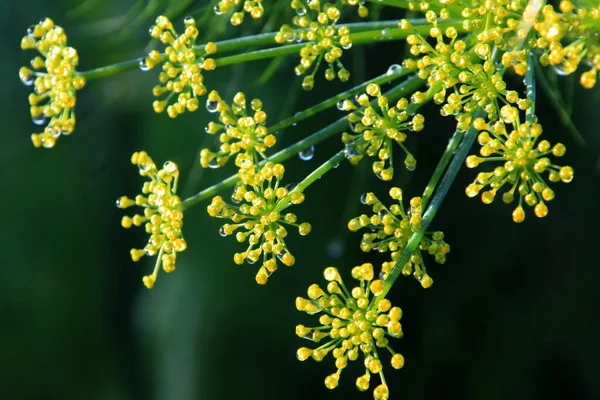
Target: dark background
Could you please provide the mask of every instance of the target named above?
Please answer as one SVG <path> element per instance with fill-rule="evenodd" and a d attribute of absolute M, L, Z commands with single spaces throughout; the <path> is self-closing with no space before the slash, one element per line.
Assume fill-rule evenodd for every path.
<path fill-rule="evenodd" d="M 290 246 L 297 259 L 296 266 L 276 272 L 265 288 L 254 284 L 255 266 L 235 266 L 231 257 L 241 247 L 234 239 L 218 236 L 220 221 L 209 218 L 202 203 L 186 212 L 184 231 L 189 249 L 179 257 L 175 274 L 161 274 L 153 291 L 145 290 L 140 278 L 151 271 L 153 260 L 132 264 L 128 254 L 130 247 L 141 247 L 147 238 L 141 230 L 120 228 L 121 211 L 114 206 L 117 196 L 138 194 L 142 181 L 128 159 L 133 151 L 146 149 L 158 164 L 170 158 L 182 168 L 182 198 L 227 176 L 233 171 L 200 171 L 197 151 L 208 144 L 203 128 L 211 118 L 203 109 L 174 120 L 153 113 L 151 91 L 157 72 L 142 73 L 137 70 L 89 83 L 78 95 L 76 131 L 51 150 L 33 148 L 29 136 L 40 129 L 30 121 L 27 99 L 30 90 L 18 81 L 18 67 L 28 64 L 34 53 L 21 51 L 18 45 L 28 26 L 48 15 L 66 29 L 70 44 L 80 51 L 80 71 L 144 55 L 150 18 L 122 33 L 123 15 L 134 1 L 97 1 L 85 12 L 72 12 L 78 1 L 0 1 L 0 120 L 2 124 L 0 167 L 2 226 L 0 233 L 0 399 L 175 399 L 286 398 L 369 399 L 373 394 L 357 392 L 353 383 L 363 367 L 353 364 L 343 372 L 339 388 L 329 392 L 322 380 L 335 369 L 331 356 L 321 363 L 296 361 L 295 350 L 308 344 L 293 334 L 296 323 L 310 324 L 311 318 L 294 310 L 294 299 L 312 283 L 323 283 L 322 268 L 334 264 L 347 273 L 353 265 L 381 259 L 359 252 L 360 235 L 346 232 L 347 219 L 369 210 L 358 203 L 359 194 L 370 189 L 382 194 L 390 187 L 375 180 L 366 162 L 353 169 L 346 162 L 309 188 L 306 203 L 295 208 L 300 220 L 313 223 L 313 232 L 305 238 L 290 235 Z M 445 266 L 428 263 L 435 285 L 425 291 L 411 278 L 399 279 L 390 298 L 404 309 L 404 338 L 391 344 L 407 358 L 404 370 L 384 369 L 394 399 L 600 399 L 600 317 L 599 197 L 600 193 L 599 88 L 592 91 L 576 90 L 573 99 L 574 118 L 588 144 L 580 147 L 560 123 L 547 98 L 541 93 L 537 111 L 550 142 L 563 141 L 569 150 L 560 162 L 572 165 L 576 172 L 573 183 L 553 185 L 557 195 L 546 219 L 538 220 L 531 211 L 521 226 L 511 222 L 512 208 L 498 201 L 489 207 L 464 195 L 464 187 L 474 179 L 475 171 L 462 170 L 431 228 L 443 230 L 452 249 Z M 290 57 L 266 86 L 250 88 L 247 98 L 260 97 L 272 123 L 350 86 L 326 83 L 319 72 L 315 91 L 303 94 L 292 70 L 298 58 Z M 407 141 L 420 163 L 414 174 L 397 168 L 394 184 L 402 186 L 409 196 L 419 195 L 452 133 L 452 123 L 428 106 L 426 130 Z M 385 71 L 388 65 L 402 60 L 403 48 L 397 44 L 354 47 L 344 59 L 355 84 Z M 257 62 L 244 66 L 228 67 L 206 74 L 206 83 L 229 100 L 237 90 L 246 90 L 268 63 Z M 338 137 L 318 146 L 313 161 L 303 162 L 296 158 L 286 162 L 286 182 L 298 182 L 341 147 Z M 285 131 L 281 141 L 284 146 L 316 130 L 342 114 L 334 110 Z M 234 29 L 222 21 L 210 24 L 209 36 L 227 28 L 226 36 L 247 33 L 258 27 L 252 23 Z"/>

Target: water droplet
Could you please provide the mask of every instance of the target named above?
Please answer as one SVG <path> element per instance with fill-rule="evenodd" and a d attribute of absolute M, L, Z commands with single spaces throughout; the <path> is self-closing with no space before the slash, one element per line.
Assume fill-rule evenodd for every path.
<path fill-rule="evenodd" d="M 62 130 L 59 128 L 54 128 L 52 132 L 53 137 L 56 138 L 60 137 L 62 134 Z"/>
<path fill-rule="evenodd" d="M 33 123 L 37 125 L 42 125 L 46 124 L 47 120 L 47 118 L 45 114 L 42 114 L 32 119 Z"/>
<path fill-rule="evenodd" d="M 340 163 L 336 163 L 333 167 L 335 169 L 337 169 L 339 167 Z"/>
<path fill-rule="evenodd" d="M 297 187 L 297 183 L 291 183 L 287 185 L 286 184 L 285 188 L 288 192 L 292 192 Z"/>
<path fill-rule="evenodd" d="M 191 24 L 195 22 L 194 18 L 191 16 L 186 16 L 184 19 L 184 24 L 189 25 L 187 24 Z"/>
<path fill-rule="evenodd" d="M 382 38 L 383 36 L 384 38 L 388 36 L 388 31 L 384 29 L 384 30 L 381 31 Z"/>
<path fill-rule="evenodd" d="M 380 218 L 384 218 L 389 212 L 385 209 L 383 209 L 378 212 L 378 215 Z"/>
<path fill-rule="evenodd" d="M 363 193 L 360 198 L 360 202 L 365 205 L 367 204 L 367 193 Z"/>
<path fill-rule="evenodd" d="M 241 201 L 234 195 L 236 194 L 232 194 L 231 199 L 234 204 L 239 204 Z"/>
<path fill-rule="evenodd" d="M 220 236 L 224 237 L 227 236 L 227 232 L 226 234 L 224 227 L 221 227 L 219 231 Z"/>
<path fill-rule="evenodd" d="M 219 104 L 218 101 L 215 101 L 207 100 L 206 104 L 206 108 L 210 113 L 214 113 L 217 112 Z"/>
<path fill-rule="evenodd" d="M 218 6 L 219 5 L 215 5 L 213 9 L 214 13 L 217 15 L 222 15 L 222 12 Z"/>
<path fill-rule="evenodd" d="M 145 72 L 150 70 L 150 67 L 147 65 L 146 60 L 145 58 L 142 58 L 139 63 L 139 67 L 141 71 Z"/>
<path fill-rule="evenodd" d="M 249 264 L 253 264 L 257 261 L 255 260 L 254 260 L 249 257 L 247 259 L 246 257 L 246 262 Z"/>
<path fill-rule="evenodd" d="M 116 207 L 120 209 L 122 208 L 121 205 L 121 203 L 120 198 L 117 198 L 116 203 Z"/>
<path fill-rule="evenodd" d="M 311 341 L 314 341 L 314 333 L 315 332 L 311 331 L 310 332 L 306 334 L 303 338 Z"/>
<path fill-rule="evenodd" d="M 305 7 L 297 7 L 299 8 L 295 8 L 295 12 L 296 12 L 298 16 L 302 16 L 306 14 L 307 11 Z"/>
<path fill-rule="evenodd" d="M 345 100 L 341 100 L 337 102 L 336 107 L 339 109 L 337 110 L 342 110 L 343 112 L 344 108 Z"/>
<path fill-rule="evenodd" d="M 285 249 L 283 249 L 283 250 L 278 253 L 277 252 L 277 256 L 281 262 L 282 260 L 283 262 L 283 258 L 287 253 L 288 255 L 288 251 Z"/>
<path fill-rule="evenodd" d="M 564 76 L 568 75 L 569 73 L 566 69 L 564 63 L 560 63 L 562 64 L 554 65 L 553 64 L 553 68 L 555 72 L 559 75 Z"/>
<path fill-rule="evenodd" d="M 209 162 L 208 167 L 212 169 L 215 169 L 219 167 L 219 165 L 218 161 L 216 157 L 213 157 Z"/>
<path fill-rule="evenodd" d="M 268 269 L 266 269 L 267 275 L 269 278 L 273 273 L 274 272 Z"/>
<path fill-rule="evenodd" d="M 384 282 L 385 282 L 386 278 L 385 280 L 386 275 L 384 271 L 381 271 L 379 274 L 379 279 Z"/>
<path fill-rule="evenodd" d="M 345 144 L 345 148 L 344 150 L 346 158 L 348 158 L 359 155 L 359 154 L 353 142 L 352 142 Z"/>
<path fill-rule="evenodd" d="M 395 74 L 398 74 L 402 72 L 402 67 L 398 64 L 393 64 L 391 65 L 390 65 L 386 73 L 388 76 Z"/>
<path fill-rule="evenodd" d="M 341 46 L 344 50 L 347 50 L 351 48 L 352 46 L 352 42 L 349 42 L 345 43 L 345 44 Z"/>
<path fill-rule="evenodd" d="M 311 146 L 310 148 L 303 150 L 298 153 L 300 159 L 304 161 L 307 161 L 312 159 L 314 155 L 314 146 Z"/>
<path fill-rule="evenodd" d="M 30 25 L 27 29 L 27 33 L 28 35 L 32 35 L 34 31 L 36 26 L 34 25 Z"/>

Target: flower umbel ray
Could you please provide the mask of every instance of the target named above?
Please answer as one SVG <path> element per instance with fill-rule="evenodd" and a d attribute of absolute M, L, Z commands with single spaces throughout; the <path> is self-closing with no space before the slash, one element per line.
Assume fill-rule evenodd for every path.
<path fill-rule="evenodd" d="M 507 204 L 513 203 L 516 193 L 519 197 L 519 202 L 512 215 L 514 222 L 521 223 L 525 218 L 525 211 L 523 207 L 523 202 L 534 209 L 534 214 L 541 219 L 549 213 L 546 203 L 554 199 L 555 193 L 548 185 L 543 177 L 544 172 L 550 181 L 568 183 L 572 181 L 574 174 L 573 168 L 569 166 L 560 166 L 553 163 L 548 156 L 561 157 L 566 153 L 566 147 L 560 143 L 553 146 L 546 140 L 539 140 L 543 128 L 539 123 L 520 122 L 518 119 L 509 124 L 499 121 L 489 125 L 481 119 L 475 121 L 474 127 L 482 131 L 477 138 L 481 147 L 479 156 L 472 155 L 466 158 L 466 166 L 473 169 L 485 162 L 498 162 L 503 163 L 491 171 L 479 173 L 475 181 L 466 188 L 466 194 L 470 197 L 476 197 L 485 187 L 481 197 L 483 203 L 488 204 L 493 202 L 498 191 L 506 185 L 508 189 L 502 196 L 502 200 Z"/>
<path fill-rule="evenodd" d="M 55 25 L 51 19 L 46 18 L 28 28 L 28 33 L 21 41 L 22 50 L 35 49 L 41 54 L 31 59 L 31 69 L 27 67 L 22 67 L 19 72 L 20 79 L 27 86 L 34 85 L 34 93 L 29 95 L 30 111 L 33 122 L 37 125 L 46 125 L 44 132 L 37 134 L 32 134 L 31 138 L 35 147 L 52 148 L 61 136 L 71 134 L 75 126 L 75 118 L 74 109 L 76 102 L 76 91 L 82 89 L 85 84 L 85 78 L 77 75 L 76 68 L 79 62 L 77 51 L 73 48 L 67 45 L 67 37 L 62 27 Z"/>
<path fill-rule="evenodd" d="M 238 174 L 242 180 L 236 187 L 231 198 L 235 204 L 227 204 L 221 196 L 215 196 L 207 209 L 210 216 L 215 217 L 229 219 L 234 223 L 225 223 L 220 230 L 220 235 L 225 236 L 235 234 L 236 240 L 241 243 L 247 240 L 250 246 L 244 251 L 233 256 L 235 264 L 241 264 L 245 261 L 251 264 L 261 260 L 262 264 L 256 276 L 257 283 L 265 284 L 272 273 L 278 268 L 277 260 L 288 266 L 292 266 L 295 262 L 295 257 L 291 254 L 285 241 L 288 232 L 285 225 L 297 228 L 300 235 L 307 235 L 311 229 L 311 225 L 307 222 L 298 224 L 296 215 L 292 213 L 283 213 L 290 205 L 303 203 L 305 194 L 295 189 L 295 185 L 282 186 L 281 182 L 284 174 L 284 165 L 267 162 L 260 170 L 248 160 L 241 168 Z"/>
<path fill-rule="evenodd" d="M 349 221 L 348 228 L 354 232 L 367 227 L 373 232 L 364 233 L 360 246 L 365 253 L 374 250 L 382 253 L 390 251 L 391 260 L 383 263 L 381 278 L 385 280 L 396 263 L 411 237 L 416 232 L 421 229 L 422 209 L 422 201 L 420 197 L 415 197 L 410 200 L 410 208 L 405 211 L 402 200 L 402 190 L 394 186 L 389 192 L 391 198 L 398 201 L 398 204 L 393 204 L 388 208 L 372 193 L 366 193 L 361 196 L 361 203 L 371 206 L 374 214 L 370 216 L 364 214 Z M 440 264 L 444 264 L 451 247 L 444 240 L 444 234 L 440 231 L 427 233 L 423 237 L 419 247 L 411 256 L 409 260 L 402 268 L 402 274 L 407 276 L 412 274 L 421 284 L 423 288 L 429 288 L 433 283 L 432 279 L 427 273 L 421 251 L 425 251 L 434 257 L 435 261 Z"/>
<path fill-rule="evenodd" d="M 298 360 L 303 361 L 311 357 L 316 361 L 322 361 L 327 354 L 332 353 L 337 371 L 325 378 L 325 386 L 330 389 L 337 387 L 343 369 L 347 366 L 349 361 L 355 361 L 362 355 L 365 368 L 365 373 L 356 379 L 356 387 L 363 392 L 369 388 L 371 375 L 379 375 L 381 382 L 373 391 L 374 399 L 385 400 L 390 396 L 383 372 L 383 364 L 378 349 L 386 349 L 391 355 L 390 363 L 394 369 L 401 369 L 404 364 L 404 357 L 392 349 L 387 338 L 400 338 L 404 335 L 399 321 L 402 316 L 402 310 L 398 307 L 393 307 L 389 299 L 380 299 L 377 303 L 370 306 L 370 297 L 381 294 L 385 284 L 380 280 L 374 280 L 374 270 L 372 264 L 366 263 L 352 268 L 352 277 L 361 283 L 348 291 L 337 269 L 333 267 L 326 268 L 323 275 L 328 282 L 325 292 L 318 284 L 311 285 L 307 290 L 308 298 L 297 297 L 296 302 L 297 309 L 311 315 L 320 313 L 319 326 L 309 327 L 300 324 L 296 328 L 296 334 L 300 337 L 318 343 L 325 339 L 325 343 L 314 349 L 302 347 L 297 350 Z"/>
<path fill-rule="evenodd" d="M 131 249 L 131 258 L 137 262 L 145 255 L 158 257 L 152 274 L 143 277 L 143 284 L 149 288 L 153 287 L 161 267 L 167 273 L 174 272 L 176 265 L 177 253 L 185 250 L 187 245 L 182 236 L 183 214 L 179 207 L 181 203 L 180 199 L 176 194 L 179 171 L 175 163 L 169 161 L 165 163 L 162 169 L 158 169 L 150 157 L 144 151 L 134 153 L 131 160 L 133 164 L 138 166 L 140 175 L 149 179 L 142 187 L 142 192 L 133 199 L 123 196 L 117 200 L 117 207 L 122 208 L 127 208 L 134 205 L 144 208 L 143 214 L 136 214 L 132 217 L 124 216 L 121 223 L 124 228 L 129 228 L 133 225 L 138 226 L 144 225 L 146 232 L 150 235 L 147 245 L 142 249 Z"/>

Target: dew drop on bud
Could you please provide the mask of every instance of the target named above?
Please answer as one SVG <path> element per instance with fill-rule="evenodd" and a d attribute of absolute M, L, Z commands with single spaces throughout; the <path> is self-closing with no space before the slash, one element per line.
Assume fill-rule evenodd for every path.
<path fill-rule="evenodd" d="M 311 146 L 310 148 L 303 150 L 298 153 L 300 159 L 304 161 L 308 161 L 312 159 L 314 155 L 314 146 Z"/>
<path fill-rule="evenodd" d="M 142 58 L 139 63 L 139 67 L 141 71 L 145 72 L 149 70 L 150 70 L 149 66 L 148 66 L 145 58 Z"/>
<path fill-rule="evenodd" d="M 217 112 L 219 104 L 218 101 L 215 101 L 207 100 L 206 104 L 206 108 L 210 113 L 214 113 Z"/>
<path fill-rule="evenodd" d="M 295 183 L 291 183 L 287 185 L 286 184 L 285 188 L 288 192 L 292 192 L 297 186 L 297 184 Z"/>
<path fill-rule="evenodd" d="M 216 157 L 215 157 L 211 159 L 208 164 L 208 167 L 212 169 L 215 169 L 219 167 L 219 165 L 218 161 Z"/>
<path fill-rule="evenodd" d="M 215 5 L 213 9 L 214 13 L 217 15 L 222 15 L 222 12 L 218 6 L 219 5 Z"/>
<path fill-rule="evenodd" d="M 360 198 L 360 202 L 365 205 L 367 204 L 367 193 L 363 193 Z"/>
<path fill-rule="evenodd" d="M 116 203 L 116 207 L 120 209 L 121 207 L 122 209 L 121 204 L 120 198 L 117 198 Z"/>
<path fill-rule="evenodd" d="M 402 68 L 400 65 L 396 64 L 391 64 L 386 73 L 388 76 L 395 74 L 398 74 L 402 72 Z"/>
<path fill-rule="evenodd" d="M 223 237 L 227 236 L 227 232 L 226 234 L 224 227 L 221 227 L 219 231 L 219 235 Z"/>
<path fill-rule="evenodd" d="M 311 331 L 305 335 L 304 336 L 303 338 L 311 341 L 314 341 L 314 333 L 315 332 Z"/>
<path fill-rule="evenodd" d="M 42 125 L 46 124 L 47 120 L 47 118 L 45 114 L 42 114 L 32 119 L 33 123 L 37 125 Z"/>

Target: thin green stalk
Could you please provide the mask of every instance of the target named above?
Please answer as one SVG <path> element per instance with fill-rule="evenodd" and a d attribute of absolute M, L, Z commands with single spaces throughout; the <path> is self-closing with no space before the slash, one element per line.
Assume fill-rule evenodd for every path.
<path fill-rule="evenodd" d="M 384 74 L 363 83 L 324 101 L 303 111 L 297 113 L 293 116 L 282 121 L 268 128 L 270 132 L 275 132 L 286 127 L 292 126 L 294 124 L 317 114 L 334 106 L 340 101 L 348 98 L 360 92 L 364 91 L 367 86 L 373 83 L 381 85 L 409 74 L 413 72 L 413 70 L 400 68 L 390 70 Z"/>
<path fill-rule="evenodd" d="M 385 40 L 395 40 L 404 38 L 409 34 L 397 28 L 397 21 L 376 21 L 347 24 L 352 32 L 351 36 L 353 43 L 362 44 Z M 307 43 L 287 45 L 276 48 L 255 51 L 227 57 L 216 59 L 217 65 L 229 65 L 237 63 L 273 57 L 295 53 Z M 217 42 L 218 54 L 275 44 L 274 38 L 277 32 L 271 32 Z M 112 76 L 122 72 L 136 69 L 143 57 L 133 59 L 77 73 L 88 80 Z M 426 20 L 422 19 L 410 20 L 416 30 L 422 34 L 427 33 L 431 26 Z M 459 21 L 445 21 L 439 24 L 440 28 L 453 26 L 461 32 L 462 28 Z M 205 44 L 194 46 L 197 51 L 203 51 Z"/>
<path fill-rule="evenodd" d="M 293 193 L 301 193 L 313 183 L 339 164 L 345 157 L 345 151 L 343 150 L 337 153 L 332 157 L 316 169 L 299 183 L 290 193 L 286 198 L 282 199 L 281 205 L 282 209 L 291 201 L 291 197 Z"/>
<path fill-rule="evenodd" d="M 347 116 L 344 116 L 326 127 L 320 130 L 273 155 L 261 163 L 262 166 L 267 160 L 274 163 L 279 163 L 284 161 L 295 155 L 301 151 L 309 148 L 346 129 L 348 125 Z M 186 210 L 192 206 L 212 197 L 223 190 L 234 186 L 240 178 L 236 175 L 232 175 L 224 180 L 203 190 L 183 201 L 181 205 L 181 210 Z M 416 76 L 414 76 L 385 93 L 390 101 L 406 96 L 421 87 L 425 82 Z"/>
<path fill-rule="evenodd" d="M 424 193 L 422 197 L 422 206 L 425 210 L 429 200 L 433 192 L 447 167 L 459 144 L 464 135 L 463 133 L 457 130 L 452 137 L 449 142 L 447 147 L 439 161 L 430 180 L 425 189 Z"/>
<path fill-rule="evenodd" d="M 537 81 L 541 86 L 550 100 L 561 121 L 577 143 L 581 146 L 585 146 L 586 142 L 569 115 L 562 106 L 561 103 L 560 97 L 550 85 L 539 62 L 535 62 L 535 68 Z"/>
<path fill-rule="evenodd" d="M 537 122 L 536 121 L 535 111 L 536 107 L 536 82 L 535 78 L 534 57 L 533 53 L 529 55 L 528 64 L 528 70 L 525 76 L 524 82 L 526 87 L 526 98 L 531 102 L 530 106 L 526 111 L 526 122 L 531 123 Z"/>
<path fill-rule="evenodd" d="M 478 133 L 477 129 L 471 126 L 463 137 L 453 158 L 434 196 L 421 221 L 421 228 L 412 235 L 408 243 L 404 249 L 392 270 L 385 281 L 383 292 L 374 298 L 372 305 L 377 304 L 379 300 L 384 298 L 400 275 L 404 265 L 408 262 L 410 257 L 418 248 L 424 235 L 442 203 L 462 166 L 471 147 Z"/>

